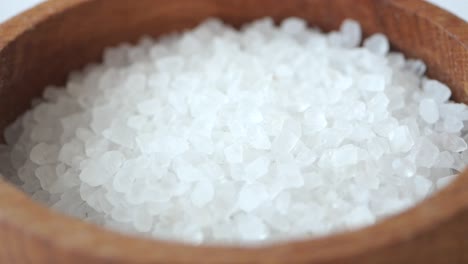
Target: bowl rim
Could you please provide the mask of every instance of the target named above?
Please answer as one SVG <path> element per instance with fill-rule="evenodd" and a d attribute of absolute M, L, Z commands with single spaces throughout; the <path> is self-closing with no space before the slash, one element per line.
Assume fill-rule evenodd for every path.
<path fill-rule="evenodd" d="M 7 228 L 41 241 L 47 246 L 81 255 L 132 262 L 163 262 L 169 259 L 174 263 L 183 263 L 197 260 L 206 263 L 233 262 L 239 263 L 268 262 L 274 263 L 327 261 L 361 255 L 365 252 L 374 251 L 417 237 L 446 223 L 455 216 L 468 210 L 468 169 L 465 169 L 453 183 L 415 206 L 401 213 L 392 216 L 373 225 L 359 229 L 313 239 L 303 239 L 249 247 L 228 245 L 222 246 L 206 245 L 196 246 L 175 242 L 167 242 L 117 233 L 53 211 L 33 201 L 5 180 L 0 178 L 0 228 Z M 0 25 L 0 53 L 10 43 L 20 36 L 56 14 L 69 11 L 92 0 L 50 0 L 16 16 Z M 467 23 L 444 10 L 424 1 L 418 1 L 420 9 L 428 12 L 415 12 L 415 14 L 426 21 L 446 30 L 448 25 L 441 19 L 434 21 L 427 14 L 437 14 L 443 17 L 449 16 L 468 29 Z M 390 5 L 412 9 L 415 1 L 393 0 L 378 0 Z M 468 52 L 468 39 L 448 31 L 452 37 L 462 44 Z"/>

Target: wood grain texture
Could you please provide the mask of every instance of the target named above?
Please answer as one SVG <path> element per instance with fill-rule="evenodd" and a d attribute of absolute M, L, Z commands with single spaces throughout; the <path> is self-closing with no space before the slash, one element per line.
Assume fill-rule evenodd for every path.
<path fill-rule="evenodd" d="M 326 30 L 337 28 L 345 17 L 360 20 L 366 34 L 382 32 L 388 35 L 394 48 L 402 51 L 409 56 L 421 58 L 427 62 L 431 76 L 447 83 L 452 87 L 455 101 L 468 102 L 468 24 L 426 2 L 415 0 L 221 0 L 52 0 L 16 17 L 0 26 L 0 130 L 28 108 L 32 98 L 39 95 L 46 84 L 63 84 L 68 73 L 100 59 L 104 47 L 127 41 L 134 41 L 144 34 L 153 36 L 190 28 L 209 16 L 219 17 L 236 26 L 259 17 L 271 16 L 278 20 L 285 17 L 298 16 Z M 367 228 L 320 239 L 281 243 L 257 248 L 193 246 L 142 239 L 118 234 L 53 212 L 33 202 L 9 184 L 0 180 L 0 263 L 264 263 L 436 263 L 468 263 L 468 171 L 464 171 L 455 183 L 412 209 Z"/>

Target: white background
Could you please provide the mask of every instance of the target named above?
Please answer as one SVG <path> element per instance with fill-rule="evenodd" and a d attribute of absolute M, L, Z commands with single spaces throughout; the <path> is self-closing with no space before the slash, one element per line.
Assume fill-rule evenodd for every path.
<path fill-rule="evenodd" d="M 9 18 L 28 8 L 33 6 L 38 3 L 45 1 L 43 0 L 0 0 L 0 23 Z M 428 0 L 440 6 L 441 6 L 463 18 L 468 22 L 468 0 Z"/>

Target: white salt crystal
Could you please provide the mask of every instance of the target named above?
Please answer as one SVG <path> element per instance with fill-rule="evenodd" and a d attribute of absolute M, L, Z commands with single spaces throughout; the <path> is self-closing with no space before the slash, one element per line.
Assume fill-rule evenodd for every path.
<path fill-rule="evenodd" d="M 367 206 L 359 206 L 355 208 L 347 215 L 346 220 L 346 224 L 354 228 L 361 227 L 361 226 L 371 224 L 375 222 L 375 216 L 370 210 Z"/>
<path fill-rule="evenodd" d="M 407 177 L 411 177 L 415 175 L 416 171 L 416 166 L 410 161 L 406 159 L 397 159 L 392 162 L 392 167 L 395 173 L 395 174 L 400 175 Z"/>
<path fill-rule="evenodd" d="M 390 46 L 387 37 L 382 34 L 378 33 L 371 36 L 364 40 L 363 46 L 370 51 L 376 54 L 377 55 L 384 55 L 388 53 Z"/>
<path fill-rule="evenodd" d="M 358 149 L 354 145 L 348 144 L 347 144 L 335 150 L 332 157 L 332 161 L 335 167 L 339 167 L 352 165 L 357 163 L 358 159 L 357 154 L 358 156 Z"/>
<path fill-rule="evenodd" d="M 311 172 L 309 173 L 303 173 L 303 177 L 305 186 L 307 186 L 308 189 L 314 189 L 322 186 L 325 184 L 324 177 L 316 172 Z"/>
<path fill-rule="evenodd" d="M 128 127 L 132 128 L 136 130 L 141 130 L 147 122 L 147 119 L 143 116 L 139 115 L 135 115 L 135 116 L 130 117 L 127 122 Z"/>
<path fill-rule="evenodd" d="M 134 225 L 135 229 L 139 232 L 147 232 L 151 230 L 153 224 L 153 220 L 152 216 L 147 213 L 144 209 L 138 209 L 140 210 L 136 210 L 134 217 Z"/>
<path fill-rule="evenodd" d="M 374 74 L 368 74 L 361 77 L 358 84 L 360 88 L 369 91 L 377 92 L 382 91 L 385 89 L 385 81 L 384 76 L 382 76 Z"/>
<path fill-rule="evenodd" d="M 138 104 L 137 107 L 138 110 L 140 114 L 149 116 L 157 114 L 160 110 L 161 112 L 160 100 L 158 99 L 149 99 Z"/>
<path fill-rule="evenodd" d="M 71 141 L 64 144 L 60 150 L 58 157 L 58 160 L 70 166 L 74 165 L 74 161 L 76 160 L 76 157 L 83 157 L 85 156 L 85 152 L 83 144 L 79 141 L 75 139 L 72 139 Z"/>
<path fill-rule="evenodd" d="M 454 158 L 450 152 L 447 151 L 443 151 L 439 153 L 436 164 L 434 164 L 434 167 L 443 168 L 450 168 L 454 163 Z"/>
<path fill-rule="evenodd" d="M 406 152 L 410 150 L 413 147 L 414 143 L 412 136 L 407 126 L 400 126 L 395 129 L 389 133 L 389 139 L 390 145 L 393 151 L 398 152 Z"/>
<path fill-rule="evenodd" d="M 425 79 L 423 83 L 423 90 L 425 94 L 437 102 L 440 103 L 446 102 L 450 97 L 451 96 L 451 92 L 449 88 L 444 84 L 436 80 Z"/>
<path fill-rule="evenodd" d="M 302 143 L 297 145 L 300 145 L 295 147 L 295 160 L 299 166 L 304 167 L 310 166 L 311 165 L 315 162 L 317 158 L 317 154 L 309 148 Z"/>
<path fill-rule="evenodd" d="M 383 138 L 376 137 L 369 139 L 367 142 L 367 150 L 369 153 L 371 158 L 379 160 L 378 159 L 389 150 L 389 146 L 387 141 Z"/>
<path fill-rule="evenodd" d="M 180 161 L 175 163 L 175 172 L 180 181 L 187 182 L 191 182 L 203 179 L 203 174 L 202 176 L 201 171 L 185 161 Z"/>
<path fill-rule="evenodd" d="M 272 147 L 273 151 L 280 152 L 285 152 L 285 153 L 289 152 L 295 147 L 299 140 L 299 138 L 295 133 L 288 129 L 283 128 L 281 132 L 275 139 L 273 142 Z"/>
<path fill-rule="evenodd" d="M 195 150 L 201 153 L 208 154 L 208 155 L 212 154 L 214 150 L 214 146 L 213 145 L 212 140 L 206 137 L 194 135 L 195 136 L 190 137 L 189 141 L 192 145 Z M 187 149 L 184 144 L 181 149 Z M 177 151 L 176 153 L 181 153 L 181 151 Z"/>
<path fill-rule="evenodd" d="M 303 19 L 297 18 L 291 17 L 293 18 L 288 18 L 282 21 L 280 27 L 281 30 L 285 33 L 292 35 L 296 35 L 304 32 L 306 28 L 307 24 L 306 23 Z"/>
<path fill-rule="evenodd" d="M 280 180 L 280 182 L 283 188 L 289 188 L 287 187 L 297 188 L 302 187 L 304 184 L 304 180 L 302 174 L 298 165 L 294 162 L 286 162 L 284 163 L 277 163 L 276 170 L 277 168 L 277 174 Z"/>
<path fill-rule="evenodd" d="M 241 163 L 243 160 L 243 149 L 242 145 L 238 144 L 232 144 L 224 149 L 224 154 L 227 162 L 230 163 Z"/>
<path fill-rule="evenodd" d="M 456 135 L 450 134 L 444 134 L 440 136 L 443 148 L 444 148 L 449 151 L 454 152 L 459 152 L 463 151 L 467 149 L 467 143 L 460 137 Z"/>
<path fill-rule="evenodd" d="M 405 68 L 411 72 L 412 72 L 418 76 L 422 76 L 425 72 L 427 68 L 424 62 L 420 60 L 416 59 L 409 59 L 406 61 Z"/>
<path fill-rule="evenodd" d="M 400 68 L 404 66 L 405 62 L 405 57 L 402 53 L 398 52 L 389 52 L 388 56 L 387 54 L 387 58 L 389 65 L 390 65 L 395 68 Z"/>
<path fill-rule="evenodd" d="M 258 126 L 255 126 L 250 129 L 249 130 L 247 134 L 248 136 L 248 142 L 253 148 L 263 150 L 272 148 L 271 147 L 271 142 L 268 136 L 262 127 Z"/>
<path fill-rule="evenodd" d="M 78 128 L 75 132 L 77 139 L 81 140 L 83 143 L 89 140 L 95 136 L 90 130 L 82 128 Z"/>
<path fill-rule="evenodd" d="M 91 138 L 85 142 L 85 152 L 88 157 L 93 158 L 101 155 L 109 149 L 110 143 L 107 139 L 103 138 Z"/>
<path fill-rule="evenodd" d="M 194 188 L 191 194 L 191 200 L 195 206 L 199 207 L 203 207 L 204 206 L 212 200 L 214 196 L 214 189 L 212 183 L 207 181 L 201 181 L 196 183 Z"/>
<path fill-rule="evenodd" d="M 57 154 L 58 156 L 59 149 L 56 145 L 52 145 L 44 143 L 39 143 L 31 149 L 30 158 L 33 162 L 39 165 L 51 164 L 52 163 L 57 159 Z"/>
<path fill-rule="evenodd" d="M 290 193 L 286 192 L 282 192 L 275 200 L 275 206 L 277 210 L 281 213 L 285 214 L 289 211 L 289 207 L 291 202 L 291 198 Z"/>
<path fill-rule="evenodd" d="M 55 173 L 55 169 L 53 166 L 49 165 L 39 166 L 35 171 L 35 176 L 39 179 L 40 185 L 43 189 L 47 191 L 53 185 L 55 181 L 57 176 Z"/>
<path fill-rule="evenodd" d="M 46 141 L 50 141 L 51 137 L 53 134 L 54 133 L 53 128 L 49 127 L 37 126 L 32 129 L 31 134 L 30 136 L 32 140 L 37 142 Z"/>
<path fill-rule="evenodd" d="M 430 140 L 423 138 L 416 147 L 417 154 L 416 155 L 415 161 L 418 165 L 423 167 L 430 168 L 434 165 L 437 160 L 439 154 L 439 150 L 437 146 L 433 144 Z"/>
<path fill-rule="evenodd" d="M 101 164 L 95 161 L 89 161 L 85 167 L 84 167 L 79 176 L 82 181 L 94 187 L 104 184 L 110 177 L 111 176 Z"/>
<path fill-rule="evenodd" d="M 245 179 L 248 181 L 254 181 L 258 179 L 268 173 L 269 168 L 270 164 L 270 159 L 264 156 L 261 156 L 246 165 L 245 170 Z"/>
<path fill-rule="evenodd" d="M 257 208 L 261 204 L 268 199 L 268 194 L 264 186 L 260 184 L 245 184 L 241 189 L 239 193 L 238 203 L 238 207 L 242 210 L 246 212 L 250 212 Z"/>
<path fill-rule="evenodd" d="M 95 133 L 100 133 L 111 125 L 115 111 L 114 107 L 110 106 L 104 106 L 100 107 L 97 107 L 93 109 L 92 108 L 92 113 L 93 119 L 90 125 L 92 129 Z"/>
<path fill-rule="evenodd" d="M 170 56 L 162 58 L 161 58 L 156 61 L 155 64 L 158 70 L 165 72 L 176 71 L 180 70 L 183 66 L 183 60 L 181 57 L 177 56 Z"/>
<path fill-rule="evenodd" d="M 103 167 L 109 174 L 116 174 L 123 164 L 126 158 L 125 157 L 120 151 L 109 151 L 105 153 L 99 158 L 99 161 Z"/>
<path fill-rule="evenodd" d="M 239 232 L 241 237 L 247 241 L 260 241 L 266 239 L 269 233 L 267 227 L 262 220 L 257 217 L 253 215 L 244 215 L 244 214 L 237 217 L 236 221 Z"/>
<path fill-rule="evenodd" d="M 327 127 L 328 122 L 324 114 L 313 109 L 310 109 L 305 111 L 304 116 L 304 121 L 307 128 L 310 132 L 317 132 L 322 130 Z"/>
<path fill-rule="evenodd" d="M 124 120 L 118 119 L 113 122 L 110 128 L 104 130 L 103 133 L 104 137 L 108 139 L 110 141 L 128 148 L 132 148 L 134 144 L 135 136 L 133 130 L 129 128 Z"/>
<path fill-rule="evenodd" d="M 362 32 L 359 23 L 353 20 L 349 19 L 345 19 L 342 23 L 340 27 L 340 30 L 343 35 L 345 46 L 346 47 L 356 47 L 360 44 L 362 36 Z"/>
<path fill-rule="evenodd" d="M 444 118 L 450 117 L 455 118 L 461 120 L 467 120 L 467 109 L 468 109 L 467 105 L 459 103 L 447 102 L 449 103 L 446 103 L 440 104 L 440 109 L 439 107 L 440 115 Z"/>
<path fill-rule="evenodd" d="M 436 123 L 439 118 L 438 104 L 433 100 L 431 99 L 422 99 L 419 105 L 419 113 L 423 119 L 425 121 L 430 124 Z"/>
<path fill-rule="evenodd" d="M 464 127 L 463 122 L 462 120 L 454 116 L 449 115 L 449 116 L 444 117 L 443 125 L 445 132 L 450 133 L 456 133 L 460 132 L 463 128 Z"/>
<path fill-rule="evenodd" d="M 420 175 L 416 175 L 414 178 L 415 193 L 419 199 L 421 198 L 425 198 L 429 193 L 433 185 L 432 181 Z"/>

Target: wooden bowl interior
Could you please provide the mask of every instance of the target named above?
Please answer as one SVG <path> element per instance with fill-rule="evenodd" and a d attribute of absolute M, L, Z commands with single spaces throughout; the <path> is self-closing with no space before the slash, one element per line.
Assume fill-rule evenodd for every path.
<path fill-rule="evenodd" d="M 304 18 L 312 25 L 327 30 L 336 29 L 345 17 L 360 21 L 366 35 L 383 31 L 390 39 L 394 49 L 403 51 L 407 56 L 421 58 L 427 63 L 430 76 L 451 85 L 454 100 L 468 103 L 468 37 L 466 23 L 433 6 L 419 0 L 337 0 L 333 1 L 315 0 L 290 0 L 286 1 L 268 0 L 201 0 L 197 1 L 183 0 L 52 0 L 9 21 L 0 27 L 0 130 L 30 107 L 31 99 L 40 95 L 44 87 L 49 84 L 62 85 L 71 71 L 79 69 L 91 62 L 99 62 L 104 48 L 123 42 L 134 42 L 144 35 L 157 36 L 166 33 L 188 29 L 209 17 L 219 17 L 228 23 L 237 26 L 257 18 L 272 16 L 276 21 L 292 16 Z M 230 247 L 194 247 L 126 237 L 56 214 L 33 203 L 9 185 L 0 181 L 0 236 L 9 238 L 17 243 L 0 248 L 0 259 L 14 263 L 31 260 L 37 263 L 51 263 L 57 260 L 69 263 L 96 262 L 160 263 L 215 262 L 258 263 L 330 263 L 335 260 L 344 263 L 395 263 L 416 252 L 417 260 L 434 260 L 439 250 L 433 236 L 448 240 L 454 238 L 437 233 L 442 222 L 447 223 L 450 236 L 459 231 L 458 237 L 464 234 L 468 237 L 468 228 L 461 225 L 459 221 L 451 222 L 454 216 L 468 223 L 468 195 L 463 193 L 462 186 L 468 187 L 466 172 L 458 182 L 414 209 L 369 228 L 318 240 L 297 242 L 253 249 Z M 463 246 L 456 241 L 450 249 L 443 248 L 446 259 L 460 260 L 460 254 L 453 250 Z"/>

